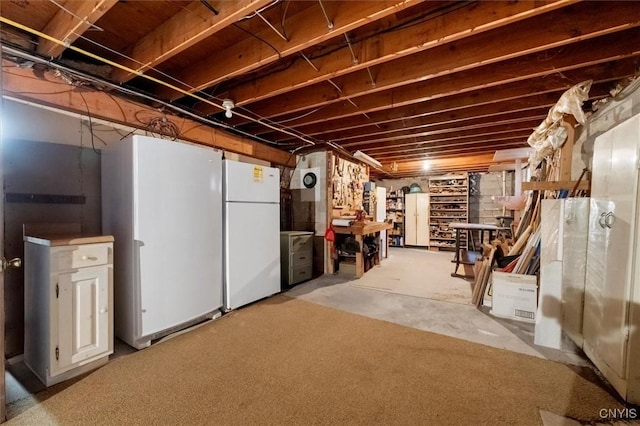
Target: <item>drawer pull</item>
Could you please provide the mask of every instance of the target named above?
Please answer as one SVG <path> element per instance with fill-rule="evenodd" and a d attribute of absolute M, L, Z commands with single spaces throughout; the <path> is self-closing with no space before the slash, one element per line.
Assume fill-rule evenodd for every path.
<path fill-rule="evenodd" d="M 299 259 L 304 260 L 302 259 L 306 259 L 306 257 L 302 256 L 303 257 L 299 257 Z"/>
<path fill-rule="evenodd" d="M 86 260 L 97 261 L 98 258 L 94 256 L 87 256 L 85 255 L 81 257 L 82 260 Z"/>

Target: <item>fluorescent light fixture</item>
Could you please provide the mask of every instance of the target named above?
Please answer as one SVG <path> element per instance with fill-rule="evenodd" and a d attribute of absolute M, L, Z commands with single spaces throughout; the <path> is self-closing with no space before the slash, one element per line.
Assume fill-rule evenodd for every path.
<path fill-rule="evenodd" d="M 382 164 L 378 161 L 368 155 L 364 153 L 359 150 L 358 150 L 353 154 L 354 158 L 355 158 L 367 164 L 377 168 L 382 168 Z"/>

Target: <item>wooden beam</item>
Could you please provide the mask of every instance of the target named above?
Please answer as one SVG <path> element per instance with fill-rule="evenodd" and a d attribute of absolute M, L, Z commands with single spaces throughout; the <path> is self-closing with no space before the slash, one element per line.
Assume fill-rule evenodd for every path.
<path fill-rule="evenodd" d="M 412 131 L 428 134 L 444 134 L 463 130 L 482 129 L 489 127 L 533 123 L 539 123 L 547 116 L 548 108 L 541 108 L 538 110 L 529 110 L 486 117 L 482 117 L 467 119 L 435 121 L 424 119 L 423 124 L 412 124 L 406 125 L 401 121 L 395 121 L 376 126 L 372 125 L 355 129 L 323 134 L 323 138 L 347 146 L 351 143 L 356 143 L 381 140 L 387 137 L 391 138 L 397 134 L 404 135 Z M 279 142 L 291 139 L 291 136 L 272 139 Z"/>
<path fill-rule="evenodd" d="M 470 105 L 479 105 L 482 101 L 476 98 L 478 93 L 488 102 L 492 102 L 492 93 L 502 91 L 507 87 L 512 87 L 514 91 L 521 91 L 519 96 L 527 92 L 543 93 L 555 90 L 560 87 L 569 88 L 573 83 L 567 85 L 567 81 L 606 80 L 612 75 L 622 76 L 633 75 L 637 60 L 633 56 L 613 63 L 607 62 L 570 69 L 565 69 L 559 74 L 549 73 L 549 69 L 544 66 L 537 72 L 528 75 L 528 70 L 521 67 L 521 74 L 502 74 L 502 65 L 498 64 L 443 76 L 436 79 L 402 86 L 379 93 L 370 94 L 331 104 L 331 108 L 323 108 L 316 113 L 288 123 L 292 127 L 299 126 L 301 122 L 312 123 L 320 120 L 324 121 L 337 117 L 343 117 L 410 105 L 417 102 L 446 103 L 447 99 L 472 93 L 476 99 Z M 262 110 L 253 110 L 262 117 L 267 117 Z M 640 55 L 640 50 L 635 46 L 635 56 Z M 638 40 L 640 40 L 640 31 L 638 31 Z M 490 88 L 498 88 L 495 90 L 485 90 Z"/>
<path fill-rule="evenodd" d="M 558 180 L 563 181 L 571 180 L 573 155 L 575 140 L 575 134 L 574 123 L 564 121 L 562 125 L 567 133 L 567 137 L 565 142 L 560 149 L 559 170 Z"/>
<path fill-rule="evenodd" d="M 373 154 L 383 163 L 391 162 L 400 160 L 417 159 L 427 159 L 425 158 L 436 159 L 443 158 L 447 156 L 456 156 L 470 154 L 488 154 L 492 153 L 497 149 L 520 147 L 525 143 L 521 141 L 512 139 L 501 141 L 489 141 L 486 143 L 477 143 L 464 146 L 457 146 L 453 144 L 432 149 L 424 149 L 405 151 L 399 151 L 395 153 L 384 154 L 378 153 Z"/>
<path fill-rule="evenodd" d="M 481 138 L 504 134 L 511 134 L 515 132 L 525 132 L 530 135 L 532 129 L 541 121 L 539 120 L 532 121 L 513 124 L 498 124 L 491 126 L 492 123 L 487 123 L 487 127 L 482 127 L 471 129 L 464 129 L 458 130 L 454 127 L 449 127 L 448 131 L 444 132 L 421 132 L 414 130 L 410 130 L 398 135 L 393 135 L 386 137 L 371 138 L 367 141 L 344 143 L 339 144 L 345 148 L 366 150 L 373 149 L 381 149 L 415 145 L 450 140 L 458 140 L 460 141 L 471 138 Z"/>
<path fill-rule="evenodd" d="M 432 100 L 430 96 L 423 96 L 423 90 L 428 90 L 428 82 L 400 87 L 383 93 L 363 96 L 354 100 L 357 107 L 349 102 L 341 102 L 294 121 L 286 123 L 291 127 L 297 129 L 300 125 L 314 124 L 340 118 L 407 106 L 419 103 L 423 104 L 422 111 L 433 113 L 489 104 L 526 96 L 532 94 L 540 94 L 568 90 L 576 82 L 592 79 L 594 82 L 615 81 L 634 75 L 637 68 L 635 62 L 632 58 L 609 64 L 603 64 L 566 72 L 561 75 L 551 75 L 528 80 L 505 84 L 492 90 L 480 89 L 455 95 Z"/>
<path fill-rule="evenodd" d="M 366 71 L 331 80 L 340 90 L 327 83 L 314 85 L 273 98 L 252 104 L 248 108 L 263 117 L 271 118 L 330 105 L 345 99 L 352 99 L 360 106 L 362 96 L 418 82 L 412 89 L 420 92 L 423 98 L 434 99 L 438 97 L 549 74 L 551 70 L 560 72 L 638 54 L 638 32 L 632 33 L 632 41 L 624 34 L 614 34 L 610 37 L 600 37 L 640 24 L 640 8 L 627 2 L 624 12 L 599 3 L 600 12 L 608 17 L 593 23 L 593 11 L 591 3 L 581 9 L 576 6 L 570 7 L 574 13 L 569 15 L 565 9 L 528 20 L 526 24 L 514 24 L 432 49 L 383 64 L 370 70 L 375 77 L 375 85 L 371 84 Z M 203 106 L 207 113 L 217 112 L 210 106 Z M 572 43 L 572 50 L 558 48 Z M 453 61 L 451 51 L 456 52 Z M 576 32 L 567 32 L 567 27 Z M 494 40 L 505 40 L 495 44 Z M 554 50 L 539 54 L 548 49 Z"/>
<path fill-rule="evenodd" d="M 57 80 L 53 73 L 47 72 L 44 79 L 36 77 L 32 70 L 19 68 L 8 61 L 2 61 L 3 71 L 2 92 L 3 96 L 9 96 L 86 115 L 88 109 L 94 117 L 137 128 L 146 128 L 136 117 L 141 111 L 148 111 L 151 115 L 159 113 L 154 109 L 144 105 L 100 91 L 96 91 L 72 86 L 61 80 Z M 281 165 L 295 165 L 295 161 L 289 153 L 272 147 L 233 135 L 198 122 L 167 113 L 165 117 L 181 130 L 180 139 L 242 154 Z"/>
<path fill-rule="evenodd" d="M 214 14 L 200 2 L 195 1 L 188 5 L 180 12 L 164 23 L 153 30 L 124 52 L 125 56 L 132 59 L 123 59 L 120 63 L 139 72 L 143 72 L 176 55 L 213 34 L 233 24 L 241 18 L 254 12 L 272 2 L 272 0 L 240 0 L 235 2 L 225 1 L 209 2 L 214 9 L 219 11 L 218 15 Z M 117 68 L 110 74 L 112 79 L 121 82 L 126 82 L 136 75 Z"/>
<path fill-rule="evenodd" d="M 319 139 L 332 140 L 331 138 L 324 138 L 326 134 L 331 133 L 335 134 L 348 130 L 356 130 L 366 126 L 382 126 L 386 124 L 392 124 L 398 126 L 406 126 L 443 123 L 454 123 L 459 121 L 483 118 L 490 119 L 496 115 L 533 110 L 543 110 L 545 115 L 548 113 L 548 108 L 555 105 L 562 91 L 552 93 L 538 94 L 527 93 L 523 96 L 508 99 L 503 102 L 497 102 L 493 104 L 463 108 L 439 112 L 432 112 L 426 108 L 428 103 L 415 104 L 410 106 L 391 109 L 369 113 L 366 117 L 362 115 L 346 117 L 324 122 L 298 126 L 297 130 L 307 135 L 313 136 Z M 277 140 L 276 134 L 269 129 L 260 131 L 259 127 L 254 125 L 244 126 L 244 130 L 250 130 L 270 140 Z M 590 93 L 592 95 L 599 90 L 597 84 L 592 86 Z M 599 91 L 608 95 L 608 88 Z"/>
<path fill-rule="evenodd" d="M 430 167 L 433 169 L 437 168 L 466 167 L 471 167 L 478 164 L 487 165 L 492 163 L 492 154 L 485 154 L 483 155 L 476 155 L 462 156 L 451 158 L 436 159 L 430 160 Z M 423 161 L 406 162 L 398 163 L 398 172 L 401 173 L 406 170 L 411 169 L 422 169 Z"/>
<path fill-rule="evenodd" d="M 367 125 L 336 131 L 321 132 L 322 129 L 318 128 L 311 135 L 322 139 L 340 143 L 344 141 L 357 140 L 370 138 L 375 138 L 381 135 L 392 134 L 396 131 L 401 131 L 405 129 L 417 129 L 432 130 L 434 134 L 445 133 L 458 129 L 467 129 L 488 127 L 494 124 L 499 125 L 530 120 L 542 120 L 548 115 L 548 110 L 554 103 L 551 98 L 547 105 L 515 111 L 503 111 L 504 108 L 474 107 L 455 111 L 416 117 L 408 117 L 404 120 L 396 120 Z M 290 135 L 280 136 L 274 133 L 269 135 L 269 139 L 278 142 L 293 141 Z M 339 136 L 344 134 L 344 140 Z"/>
<path fill-rule="evenodd" d="M 427 25 L 408 26 L 368 38 L 352 45 L 358 59 L 358 63 L 354 63 L 350 49 L 346 46 L 330 55 L 312 59 L 317 71 L 303 60 L 297 61 L 285 72 L 273 74 L 232 89 L 228 95 L 239 105 L 255 102 L 349 73 L 432 48 L 436 46 L 486 31 L 575 3 L 571 1 L 534 2 L 481 2 L 464 5 L 454 4 L 452 9 L 442 11 L 441 15 L 430 18 Z M 437 13 L 443 8 L 437 4 Z"/>
<path fill-rule="evenodd" d="M 399 12 L 424 0 L 382 0 L 370 2 L 336 1 L 323 3 L 332 21 L 332 28 L 329 28 L 321 7 L 308 7 L 300 13 L 287 19 L 287 31 L 290 40 L 282 40 L 269 27 L 257 34 L 218 52 L 214 52 L 206 58 L 179 72 L 173 73 L 175 78 L 186 83 L 185 90 L 198 91 L 235 76 L 247 73 L 310 47 L 346 33 L 369 23 Z M 156 92 L 159 97 L 174 100 L 183 96 L 169 88 L 161 88 Z M 269 41 L 268 45 L 258 39 Z"/>
<path fill-rule="evenodd" d="M 108 10 L 118 3 L 118 0 L 73 0 L 64 2 L 64 6 L 65 10 L 61 8 L 48 23 L 42 31 L 43 33 L 71 44 L 85 32 L 89 28 L 95 24 Z M 40 40 L 37 50 L 40 54 L 50 57 L 58 57 L 64 51 L 65 47 L 48 40 Z"/>
<path fill-rule="evenodd" d="M 545 181 L 541 182 L 537 182 L 522 182 L 522 190 L 536 190 L 540 191 L 551 190 L 572 190 L 578 182 L 576 181 L 558 181 L 552 182 Z M 590 190 L 590 181 L 585 180 L 581 180 L 577 188 L 575 189 L 582 190 Z"/>

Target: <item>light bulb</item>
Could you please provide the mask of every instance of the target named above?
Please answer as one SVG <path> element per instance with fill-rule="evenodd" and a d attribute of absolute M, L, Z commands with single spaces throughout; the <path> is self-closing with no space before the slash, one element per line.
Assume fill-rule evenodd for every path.
<path fill-rule="evenodd" d="M 225 115 L 228 119 L 232 118 L 232 110 L 235 106 L 233 100 L 229 99 L 224 99 L 222 103 L 222 106 L 225 110 Z"/>

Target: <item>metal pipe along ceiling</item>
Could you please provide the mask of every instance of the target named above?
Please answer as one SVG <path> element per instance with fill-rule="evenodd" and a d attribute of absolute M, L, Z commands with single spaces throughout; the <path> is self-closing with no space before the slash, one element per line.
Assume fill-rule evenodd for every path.
<path fill-rule="evenodd" d="M 69 44 L 63 41 L 4 17 L 0 15 L 0 22 L 22 30 L 65 47 L 86 56 L 106 64 L 133 74 L 176 91 L 181 94 L 213 106 L 219 109 L 224 110 L 222 106 L 215 103 L 208 99 L 180 88 L 176 86 L 105 58 Z M 308 139 L 289 130 L 280 128 L 262 120 L 256 119 L 241 113 L 235 112 L 236 115 L 250 121 L 264 126 L 276 131 L 281 132 L 298 139 L 310 145 L 315 145 L 315 142 Z"/>

